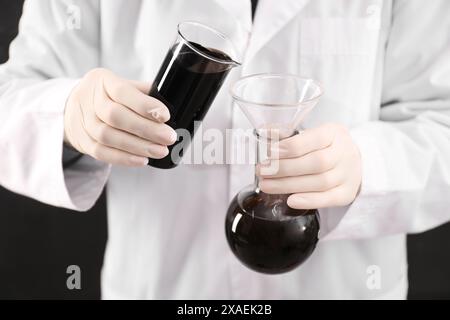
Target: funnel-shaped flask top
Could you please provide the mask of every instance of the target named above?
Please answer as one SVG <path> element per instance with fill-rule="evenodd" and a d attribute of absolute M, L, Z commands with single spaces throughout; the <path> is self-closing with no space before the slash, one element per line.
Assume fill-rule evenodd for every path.
<path fill-rule="evenodd" d="M 257 130 L 276 130 L 285 137 L 290 136 L 298 129 L 305 117 L 317 103 L 323 92 L 322 86 L 315 80 L 302 78 L 294 75 L 282 74 L 259 74 L 242 78 L 233 85 L 231 92 L 234 99 L 240 107 L 252 125 Z"/>

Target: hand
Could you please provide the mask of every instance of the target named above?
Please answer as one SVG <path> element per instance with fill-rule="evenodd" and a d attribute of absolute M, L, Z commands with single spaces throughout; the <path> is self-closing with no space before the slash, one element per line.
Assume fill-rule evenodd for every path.
<path fill-rule="evenodd" d="M 273 171 L 257 168 L 257 173 L 260 177 L 260 189 L 264 192 L 270 194 L 291 194 L 288 199 L 288 205 L 295 209 L 309 209 L 344 206 L 353 202 L 357 195 L 361 184 L 361 158 L 359 150 L 352 140 L 346 128 L 340 125 L 332 124 L 327 124 L 320 127 L 307 130 L 290 138 L 280 141 L 274 154 L 278 154 L 279 160 L 275 159 L 264 165 L 273 168 L 278 166 L 278 170 Z M 265 171 L 269 171 L 269 175 L 264 175 Z"/>
<path fill-rule="evenodd" d="M 168 155 L 168 146 L 176 141 L 176 132 L 163 122 L 169 121 L 170 115 L 169 111 L 163 103 L 154 98 L 147 95 L 151 85 L 143 83 L 122 79 L 106 69 L 94 69 L 86 74 L 72 92 L 67 100 L 64 117 L 65 141 L 81 153 L 87 154 L 96 159 L 113 164 L 129 166 L 145 166 L 148 162 L 148 158 L 160 159 Z"/>

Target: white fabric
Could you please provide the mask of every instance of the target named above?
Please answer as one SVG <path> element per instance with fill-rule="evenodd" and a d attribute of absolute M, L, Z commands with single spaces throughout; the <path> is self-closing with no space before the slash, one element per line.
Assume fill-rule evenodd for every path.
<path fill-rule="evenodd" d="M 291 273 L 279 276 L 265 276 L 247 270 L 230 253 L 224 237 L 224 215 L 231 196 L 252 181 L 253 169 L 247 166 L 205 165 L 182 165 L 172 170 L 112 168 L 108 186 L 108 212 L 109 238 L 103 272 L 103 298 L 184 298 L 303 299 L 404 298 L 407 290 L 407 268 L 405 234 L 427 230 L 450 220 L 450 52 L 450 1 L 390 0 L 260 0 L 252 31 L 250 5 L 245 1 L 183 1 L 157 0 L 58 1 L 26 1 L 19 35 L 12 45 L 10 62 L 0 67 L 0 155 L 0 185 L 47 203 L 84 211 L 95 202 L 108 177 L 110 168 L 87 157 L 64 173 L 61 165 L 64 103 L 76 80 L 91 68 L 102 66 L 130 79 L 152 80 L 173 39 L 177 22 L 185 20 L 197 20 L 220 29 L 238 28 L 235 38 L 248 44 L 243 67 L 232 73 L 204 121 L 204 128 L 239 128 L 249 126 L 239 109 L 232 106 L 226 87 L 244 73 L 287 72 L 315 78 L 324 84 L 327 93 L 307 121 L 306 127 L 332 120 L 347 125 L 361 150 L 363 162 L 362 192 L 350 207 L 322 210 L 322 240 L 313 256 L 301 267 Z M 379 267 L 381 280 L 379 289 L 369 285 L 371 265 Z M 72 26 L 73 4 L 80 8 L 80 29 Z"/>

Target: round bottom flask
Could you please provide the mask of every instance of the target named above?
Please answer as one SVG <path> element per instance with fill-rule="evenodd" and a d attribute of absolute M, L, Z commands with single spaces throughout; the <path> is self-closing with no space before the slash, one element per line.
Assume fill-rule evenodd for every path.
<path fill-rule="evenodd" d="M 243 264 L 257 272 L 272 274 L 284 273 L 292 270 L 304 262 L 313 252 L 318 241 L 319 225 L 319 215 L 317 210 L 298 210 L 288 207 L 286 203 L 287 196 L 265 194 L 252 186 L 241 191 L 232 201 L 227 212 L 225 228 L 227 240 L 232 251 Z"/>

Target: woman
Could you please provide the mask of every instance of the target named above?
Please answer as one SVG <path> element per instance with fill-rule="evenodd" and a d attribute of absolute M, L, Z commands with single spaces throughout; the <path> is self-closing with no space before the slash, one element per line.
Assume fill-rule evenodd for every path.
<path fill-rule="evenodd" d="M 58 1 L 26 2 L 18 38 L 12 44 L 10 61 L 0 68 L 1 117 L 5 121 L 0 132 L 1 165 L 0 183 L 11 190 L 50 204 L 82 211 L 92 207 L 108 179 L 108 210 L 109 238 L 102 278 L 104 298 L 266 299 L 334 299 L 405 298 L 407 290 L 406 233 L 423 231 L 449 221 L 450 151 L 450 26 L 448 1 L 390 0 L 307 0 L 259 1 L 253 22 L 250 1 L 128 1 L 124 0 Z M 241 188 L 251 182 L 253 172 L 250 166 L 224 165 L 182 165 L 172 170 L 160 170 L 146 166 L 147 158 L 162 158 L 175 140 L 174 131 L 164 123 L 170 118 L 166 106 L 146 94 L 162 60 L 173 39 L 177 23 L 186 20 L 196 20 L 216 28 L 237 30 L 235 37 L 248 41 L 243 67 L 229 75 L 228 84 L 246 74 L 266 72 L 295 73 L 314 78 L 323 83 L 326 93 L 307 123 L 305 133 L 290 139 L 281 146 L 280 175 L 263 179 L 262 191 L 291 194 L 288 203 L 293 208 L 320 208 L 322 221 L 321 240 L 313 256 L 296 271 L 278 276 L 265 276 L 246 269 L 230 253 L 223 232 L 224 215 L 231 197 Z M 243 128 L 246 124 L 238 108 L 234 107 L 226 90 L 222 89 L 204 121 L 204 129 Z M 64 166 L 62 158 L 70 158 L 69 147 L 84 155 L 70 166 Z"/>

